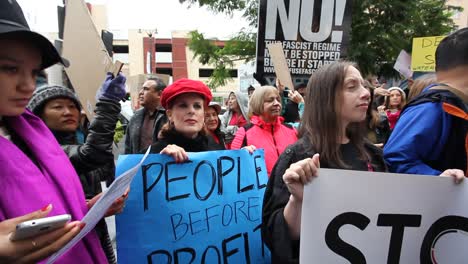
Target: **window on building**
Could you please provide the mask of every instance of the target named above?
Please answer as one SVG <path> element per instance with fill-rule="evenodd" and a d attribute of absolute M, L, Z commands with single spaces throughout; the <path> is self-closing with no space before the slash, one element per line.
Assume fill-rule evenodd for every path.
<path fill-rule="evenodd" d="M 172 63 L 172 52 L 155 52 L 156 63 Z"/>
<path fill-rule="evenodd" d="M 117 59 L 118 60 L 124 63 L 129 63 L 129 50 L 128 45 L 113 45 L 113 59 L 114 63 Z"/>
<path fill-rule="evenodd" d="M 211 77 L 213 73 L 214 69 L 199 69 L 199 76 L 200 78 L 207 77 Z M 238 73 L 237 69 L 233 69 L 229 71 L 231 77 L 233 78 L 238 77 Z"/>
<path fill-rule="evenodd" d="M 156 68 L 156 73 L 160 74 L 164 74 L 172 76 L 173 72 L 172 68 Z"/>
<path fill-rule="evenodd" d="M 129 53 L 129 49 L 128 45 L 113 45 L 113 52 L 116 53 L 127 53 L 127 54 Z"/>
<path fill-rule="evenodd" d="M 123 63 L 129 63 L 129 54 L 127 53 L 114 53 L 112 59 L 113 57 L 113 61 L 116 62 L 117 60 Z"/>
<path fill-rule="evenodd" d="M 157 43 L 156 45 L 155 43 L 155 48 L 156 52 L 172 52 L 172 45 L 170 44 Z"/>

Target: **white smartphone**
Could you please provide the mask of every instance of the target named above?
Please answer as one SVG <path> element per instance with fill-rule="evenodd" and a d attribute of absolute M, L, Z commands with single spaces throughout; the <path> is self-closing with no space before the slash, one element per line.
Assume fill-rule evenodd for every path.
<path fill-rule="evenodd" d="M 71 215 L 67 214 L 62 214 L 64 215 L 60 215 L 43 218 L 26 221 L 21 223 L 17 225 L 15 230 L 10 237 L 10 240 L 13 241 L 20 240 L 36 236 L 47 233 L 62 227 L 71 219 Z"/>

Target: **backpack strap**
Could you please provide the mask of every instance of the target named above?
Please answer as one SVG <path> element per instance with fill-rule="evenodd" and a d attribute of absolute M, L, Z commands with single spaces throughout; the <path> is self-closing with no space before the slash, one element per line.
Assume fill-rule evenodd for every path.
<path fill-rule="evenodd" d="M 405 105 L 401 112 L 402 113 L 409 107 L 428 102 L 434 102 L 432 103 L 440 102 L 445 103 L 456 106 L 461 109 L 465 109 L 461 98 L 458 97 L 456 93 L 452 92 L 453 88 L 443 84 L 441 85 L 435 85 L 429 88 L 429 90 L 418 95 Z"/>
<path fill-rule="evenodd" d="M 458 107 L 448 103 L 447 102 L 443 102 L 442 107 L 445 112 L 453 116 L 455 116 L 465 120 L 468 121 L 468 113 L 466 113 L 466 111 Z"/>
<path fill-rule="evenodd" d="M 468 95 L 452 87 L 445 84 L 439 84 L 441 85 L 436 85 L 428 89 L 433 90 L 444 90 L 449 91 L 453 94 L 457 96 L 464 104 L 467 104 L 468 102 Z"/>
<path fill-rule="evenodd" d="M 468 121 L 468 116 L 467 109 L 465 105 L 468 100 L 467 96 L 459 91 L 447 85 L 441 85 L 439 86 L 435 86 L 430 88 L 431 91 L 440 91 L 441 96 L 440 97 L 440 102 L 442 102 L 442 107 L 443 111 L 450 115 L 457 117 L 461 119 L 466 130 L 466 121 Z M 465 134 L 465 148 L 466 156 L 467 160 L 466 161 L 467 166 L 465 169 L 465 176 L 468 176 L 468 134 Z"/>

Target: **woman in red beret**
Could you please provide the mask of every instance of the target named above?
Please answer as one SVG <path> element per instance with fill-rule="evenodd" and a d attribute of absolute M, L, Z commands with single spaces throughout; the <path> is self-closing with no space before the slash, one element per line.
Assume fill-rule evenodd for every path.
<path fill-rule="evenodd" d="M 219 149 L 215 141 L 205 133 L 204 126 L 205 110 L 212 99 L 212 95 L 210 90 L 203 82 L 189 79 L 180 79 L 165 88 L 161 96 L 161 104 L 166 110 L 168 121 L 162 128 L 160 132 L 159 139 L 151 148 L 151 152 L 165 154 L 172 156 L 176 162 L 182 162 L 188 159 L 186 152 L 199 152 Z"/>

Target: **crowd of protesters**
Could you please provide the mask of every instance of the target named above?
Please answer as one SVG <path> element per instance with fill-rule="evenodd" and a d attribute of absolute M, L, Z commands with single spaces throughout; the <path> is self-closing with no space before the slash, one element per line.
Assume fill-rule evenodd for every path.
<path fill-rule="evenodd" d="M 187 161 L 189 152 L 244 149 L 251 153 L 257 149 L 264 149 L 266 166 L 269 179 L 263 202 L 262 237 L 272 253 L 272 263 L 298 263 L 304 185 L 311 182 L 321 168 L 449 176 L 460 182 L 467 173 L 467 142 L 468 28 L 453 33 L 440 42 L 436 52 L 436 73 L 415 80 L 408 92 L 399 87 L 384 88 L 374 75 L 364 79 L 357 65 L 346 60 L 322 66 L 307 81 L 287 90 L 278 81 L 277 86 L 248 87 L 248 95 L 235 90 L 229 94 L 226 113 L 214 99 L 210 90 L 202 81 L 179 79 L 168 85 L 158 78 L 145 80 L 139 96 L 142 108 L 135 112 L 125 131 L 125 154 L 143 153 L 150 145 L 152 152 L 171 156 L 178 164 Z M 85 127 L 80 127 L 82 104 L 75 93 L 67 87 L 46 85 L 38 86 L 36 78 L 43 70 L 57 63 L 69 64 L 46 38 L 30 30 L 19 6 L 15 1 L 2 1 L 0 15 L 0 186 L 0 263 L 26 263 L 42 261 L 65 245 L 84 227 L 80 221 L 101 195 L 101 182 L 111 183 L 114 179 L 114 156 L 111 149 L 121 108 L 119 101 L 126 97 L 124 76 L 108 74 L 101 87 L 97 87 L 97 100 L 94 119 Z M 56 263 L 116 263 L 106 224 L 103 219 L 94 229 Z M 73 221 L 52 232 L 17 241 L 9 239 L 17 224 L 24 221 L 58 214 L 71 214 Z M 128 191 L 107 210 L 106 217 L 122 212 Z M 85 135 L 81 141 L 78 136 L 81 130 Z"/>

